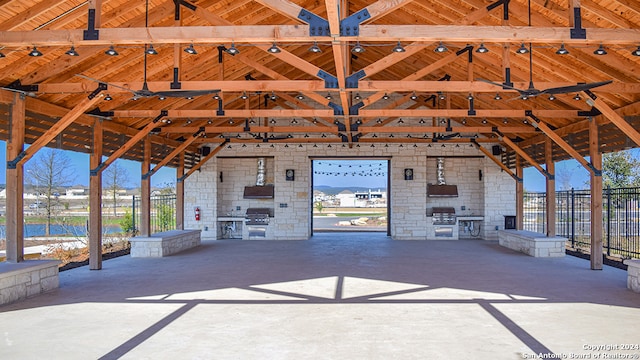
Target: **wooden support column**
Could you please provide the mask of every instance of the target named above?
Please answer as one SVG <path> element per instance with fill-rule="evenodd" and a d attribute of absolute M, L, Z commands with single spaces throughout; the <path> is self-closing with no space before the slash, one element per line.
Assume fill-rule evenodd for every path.
<path fill-rule="evenodd" d="M 524 206 L 524 196 L 523 173 L 522 160 L 520 156 L 516 154 L 516 175 L 519 179 L 516 183 L 516 226 L 517 230 L 523 230 Z"/>
<path fill-rule="evenodd" d="M 151 235 L 150 222 L 150 215 L 151 211 L 150 204 L 150 182 L 151 176 L 144 176 L 141 180 L 141 205 L 140 209 L 141 213 L 140 219 L 140 236 L 147 236 Z M 150 170 L 151 160 L 151 141 L 149 136 L 146 136 L 144 143 L 144 156 L 141 171 L 142 174 L 148 174 Z"/>
<path fill-rule="evenodd" d="M 96 171 L 92 171 L 90 174 L 89 225 L 89 260 L 90 270 L 98 270 L 102 269 L 102 172 Z M 92 152 L 90 156 L 90 168 L 94 169 L 98 167 L 102 159 L 103 137 L 103 131 L 102 120 L 96 118 L 93 128 L 93 137 Z"/>
<path fill-rule="evenodd" d="M 548 238 L 556 236 L 556 200 L 555 177 L 555 165 L 552 154 L 553 146 L 553 142 L 548 136 L 545 140 L 545 157 L 546 169 L 549 175 L 546 179 L 546 191 L 547 233 Z"/>
<path fill-rule="evenodd" d="M 602 174 L 602 155 L 599 148 L 599 143 L 597 121 L 593 118 L 589 118 L 589 148 L 591 163 L 594 170 L 590 176 L 591 204 L 591 254 L 590 261 L 592 270 L 602 270 L 603 260 L 603 200 L 602 195 L 603 191 Z"/>
<path fill-rule="evenodd" d="M 18 263 L 24 260 L 24 239 L 23 186 L 23 165 L 18 163 L 15 168 L 7 165 L 6 176 L 6 257 L 8 262 Z M 23 150 L 25 134 L 25 96 L 22 94 L 14 93 L 10 111 L 10 121 L 9 125 L 10 129 L 6 152 L 7 164 L 16 159 Z"/>
<path fill-rule="evenodd" d="M 177 169 L 176 194 L 176 230 L 184 230 L 184 182 L 182 178 L 184 174 L 185 166 L 185 156 L 183 151 L 179 156 L 179 165 Z"/>

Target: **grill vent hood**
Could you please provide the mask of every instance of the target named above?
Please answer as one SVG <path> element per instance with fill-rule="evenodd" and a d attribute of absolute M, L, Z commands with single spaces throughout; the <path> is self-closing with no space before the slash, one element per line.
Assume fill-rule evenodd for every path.
<path fill-rule="evenodd" d="M 444 172 L 444 157 L 437 157 L 437 184 L 427 184 L 427 197 L 458 197 L 458 191 L 456 185 L 447 185 L 445 181 Z"/>
<path fill-rule="evenodd" d="M 246 186 L 244 190 L 243 199 L 273 199 L 274 195 L 274 185 L 265 185 L 263 186 Z"/>
<path fill-rule="evenodd" d="M 257 167 L 256 186 L 247 186 L 244 188 L 243 199 L 274 199 L 274 185 L 265 185 L 265 176 L 266 172 L 265 159 L 263 158 L 258 158 Z"/>

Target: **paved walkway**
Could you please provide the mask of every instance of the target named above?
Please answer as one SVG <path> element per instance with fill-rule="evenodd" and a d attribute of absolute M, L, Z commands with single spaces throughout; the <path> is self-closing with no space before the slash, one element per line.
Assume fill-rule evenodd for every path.
<path fill-rule="evenodd" d="M 166 258 L 146 259 L 123 257 L 106 261 L 102 271 L 91 271 L 84 267 L 60 273 L 61 287 L 56 291 L 0 308 L 0 359 L 409 359 L 532 359 L 537 354 L 606 356 L 640 354 L 640 350 L 596 349 L 601 345 L 640 344 L 640 295 L 626 289 L 626 271 L 609 267 L 601 271 L 589 270 L 589 261 L 577 258 L 547 259 L 532 258 L 485 241 L 393 241 L 380 233 L 318 234 L 308 241 L 208 241 L 198 248 Z"/>

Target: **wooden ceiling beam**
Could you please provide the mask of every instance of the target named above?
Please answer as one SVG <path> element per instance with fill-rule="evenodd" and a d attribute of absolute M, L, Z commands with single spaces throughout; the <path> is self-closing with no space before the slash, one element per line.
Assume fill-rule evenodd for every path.
<path fill-rule="evenodd" d="M 357 89 L 345 89 L 345 91 L 358 92 L 362 95 L 366 92 L 420 92 L 435 93 L 440 92 L 457 93 L 467 93 L 471 92 L 484 93 L 507 92 L 517 94 L 516 90 L 506 90 L 499 86 L 480 81 L 452 81 L 390 80 L 361 80 Z M 328 91 L 323 80 L 258 80 L 254 81 L 234 80 L 214 81 L 182 81 L 182 90 L 202 90 L 215 88 L 227 92 L 259 91 L 266 92 L 272 91 L 293 92 L 307 92 Z M 88 93 L 95 87 L 95 83 L 86 81 L 75 83 L 47 83 L 38 85 L 38 93 Z M 640 83 L 629 83 L 615 82 L 593 89 L 599 93 L 621 93 L 636 94 L 640 93 Z M 127 89 L 138 90 L 142 88 L 143 82 L 136 81 L 134 82 L 109 82 L 107 86 L 110 93 L 131 92 Z M 171 81 L 148 81 L 149 90 L 156 91 L 170 90 Z M 540 89 L 576 85 L 576 82 L 545 82 L 535 82 L 536 87 Z M 528 82 L 514 82 L 514 87 L 524 89 L 528 88 Z M 312 98 L 319 102 L 321 95 L 317 94 Z M 329 103 L 325 98 L 323 105 Z M 364 103 L 371 104 L 371 100 Z"/>
<path fill-rule="evenodd" d="M 308 28 L 297 25 L 228 25 L 224 26 L 206 26 L 107 28 L 100 28 L 100 40 L 83 40 L 83 30 L 4 31 L 0 31 L 0 43 L 9 48 L 31 46 L 80 46 L 121 44 L 126 45 L 142 45 L 146 43 L 163 44 L 188 43 L 231 43 L 269 44 L 275 41 L 290 43 L 307 43 L 311 41 L 327 41 L 326 37 L 310 36 Z M 640 34 L 640 29 L 587 28 L 587 39 L 571 39 L 569 27 L 453 25 L 395 25 L 361 25 L 359 36 L 341 36 L 340 41 L 382 42 L 397 41 L 417 41 L 428 42 L 441 41 L 467 43 L 480 43 L 529 42 L 539 44 L 558 43 L 588 45 L 608 44 L 625 45 L 636 45 Z"/>

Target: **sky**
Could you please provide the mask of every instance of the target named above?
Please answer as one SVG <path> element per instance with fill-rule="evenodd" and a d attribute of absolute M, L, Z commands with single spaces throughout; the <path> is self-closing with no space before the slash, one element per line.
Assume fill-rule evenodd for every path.
<path fill-rule="evenodd" d="M 81 185 L 88 186 L 89 182 L 89 154 L 70 151 L 64 151 L 65 155 L 69 158 L 72 167 L 76 175 L 75 181 L 71 185 Z M 133 188 L 140 187 L 141 181 L 141 164 L 138 162 L 120 159 L 115 162 L 125 168 L 128 173 L 129 183 L 126 187 Z M 151 187 L 164 187 L 168 184 L 175 184 L 176 180 L 176 169 L 167 167 L 163 167 L 151 177 Z M 0 183 L 6 184 L 6 141 L 0 141 L 0 158 L 4 163 L 0 168 Z M 25 174 L 25 183 L 28 182 L 26 178 L 28 174 Z M 28 162 L 34 160 L 32 159 L 25 164 L 28 166 Z"/>

